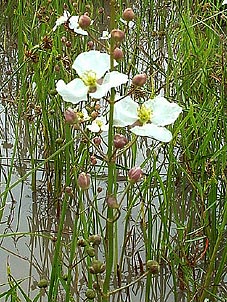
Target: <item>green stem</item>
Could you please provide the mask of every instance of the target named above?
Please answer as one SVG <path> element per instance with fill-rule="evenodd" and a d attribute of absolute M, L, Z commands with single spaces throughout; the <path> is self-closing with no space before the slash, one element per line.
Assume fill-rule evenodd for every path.
<path fill-rule="evenodd" d="M 68 201 L 69 197 L 66 193 L 63 200 L 63 202 L 61 212 L 61 216 L 60 218 L 56 244 L 54 254 L 51 273 L 49 290 L 48 295 L 48 301 L 55 301 L 56 295 L 58 291 L 58 284 L 59 266 L 61 266 L 60 261 L 61 248 L 62 238 L 62 234 L 64 226 L 64 223 L 68 205 Z M 70 172 L 70 149 L 72 141 L 71 136 L 71 131 L 68 124 L 67 126 L 66 124 L 66 141 L 67 141 L 65 149 L 65 158 L 67 158 L 66 163 L 66 173 L 65 186 L 69 186 L 71 181 Z M 68 287 L 66 292 L 67 298 L 69 297 L 70 285 L 71 284 L 67 283 Z"/>
<path fill-rule="evenodd" d="M 224 233 L 227 222 L 227 203 L 225 203 L 224 210 L 223 218 L 222 223 L 219 229 L 218 234 L 218 235 L 213 251 L 207 271 L 205 279 L 203 286 L 203 290 L 200 298 L 200 302 L 203 302 L 207 295 L 207 289 L 211 287 L 210 286 L 212 275 L 214 273 L 218 250 L 219 250 L 219 247 L 223 240 Z"/>
<path fill-rule="evenodd" d="M 109 301 L 108 292 L 110 284 L 112 270 L 113 266 L 114 254 L 114 232 L 113 213 L 113 209 L 108 208 L 107 212 L 106 233 L 106 239 L 105 237 L 106 243 L 105 247 L 106 269 L 106 274 L 103 286 L 103 290 L 104 296 L 103 301 Z M 107 196 L 112 196 L 115 194 L 116 174 L 116 167 L 115 163 L 112 159 L 113 149 L 113 140 L 114 136 L 113 121 L 114 105 L 115 95 L 115 91 L 112 87 L 111 92 L 109 106 L 110 106 L 109 113 L 109 119 L 108 142 L 108 149 L 107 153 L 108 161 L 108 179 Z M 111 0 L 110 3 L 110 30 L 114 29 L 115 23 L 115 0 Z M 114 42 L 111 38 L 110 47 L 110 62 L 111 70 L 114 70 L 114 60 L 112 55 L 114 47 Z"/>

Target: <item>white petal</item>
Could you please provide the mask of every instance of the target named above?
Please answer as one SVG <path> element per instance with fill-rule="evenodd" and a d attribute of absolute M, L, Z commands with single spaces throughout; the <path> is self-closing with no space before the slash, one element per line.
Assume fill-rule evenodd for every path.
<path fill-rule="evenodd" d="M 72 16 L 69 20 L 69 28 L 73 30 L 74 30 L 75 33 L 82 35 L 88 35 L 87 31 L 86 31 L 81 28 L 80 27 L 78 21 L 79 23 L 79 16 Z"/>
<path fill-rule="evenodd" d="M 92 132 L 96 133 L 100 131 L 100 127 L 98 126 L 96 122 L 92 122 L 92 124 L 87 126 L 88 129 Z"/>
<path fill-rule="evenodd" d="M 79 26 L 78 22 L 79 20 L 79 16 L 71 16 L 69 20 L 69 28 L 73 30 Z"/>
<path fill-rule="evenodd" d="M 57 92 L 61 95 L 64 100 L 65 101 L 70 102 L 74 104 L 76 104 L 83 100 L 86 100 L 87 98 L 87 86 L 85 86 L 82 80 L 78 79 L 75 79 L 73 80 L 67 84 L 62 80 L 59 80 L 56 84 L 56 88 Z"/>
<path fill-rule="evenodd" d="M 224 0 L 222 4 L 222 5 L 227 4 L 227 0 Z"/>
<path fill-rule="evenodd" d="M 165 98 L 161 96 L 158 96 L 153 99 L 145 102 L 144 101 L 144 105 L 152 110 L 152 123 L 153 123 L 159 126 L 163 126 L 171 124 L 175 122 L 179 115 L 182 111 L 182 108 L 177 104 L 168 102 Z"/>
<path fill-rule="evenodd" d="M 106 95 L 109 90 L 113 87 L 116 87 L 128 81 L 128 76 L 117 71 L 113 71 L 111 72 L 106 74 L 104 78 L 103 83 L 100 85 L 97 84 L 97 90 L 93 93 L 89 94 L 94 98 L 99 99 Z"/>
<path fill-rule="evenodd" d="M 138 104 L 131 99 L 132 98 L 128 96 L 119 101 L 115 103 L 114 108 L 114 126 L 119 127 L 123 127 L 134 124 L 138 119 L 137 113 L 138 105 Z"/>
<path fill-rule="evenodd" d="M 57 27 L 66 22 L 67 22 L 68 18 L 70 17 L 70 13 L 69 12 L 65 10 L 63 16 L 61 16 L 56 20 L 55 25 L 53 28 L 53 32 L 54 31 L 58 28 Z"/>
<path fill-rule="evenodd" d="M 151 124 L 146 124 L 142 126 L 136 126 L 131 129 L 130 130 L 130 131 L 139 136 L 145 136 L 150 137 L 163 142 L 169 142 L 172 138 L 172 134 L 170 131 L 163 127 L 158 127 L 157 125 Z"/>
<path fill-rule="evenodd" d="M 76 71 L 81 78 L 85 72 L 88 71 L 92 71 L 96 73 L 97 79 L 98 79 L 102 78 L 106 71 L 110 70 L 110 56 L 106 53 L 102 53 L 98 51 L 94 50 L 90 50 L 92 51 L 84 52 L 78 55 L 72 66 Z"/>
<path fill-rule="evenodd" d="M 104 31 L 103 30 L 102 35 L 99 39 L 106 40 L 104 39 L 109 39 L 111 36 L 109 32 L 110 31 Z"/>
<path fill-rule="evenodd" d="M 89 93 L 91 97 L 96 98 L 94 99 L 99 99 L 106 95 L 110 89 L 110 86 L 108 85 L 98 85 L 97 83 L 96 90 L 94 93 Z"/>
<path fill-rule="evenodd" d="M 88 34 L 88 32 L 79 27 L 78 28 L 74 28 L 74 32 L 80 35 L 87 36 Z"/>
<path fill-rule="evenodd" d="M 128 80 L 128 76 L 125 74 L 121 73 L 117 71 L 113 71 L 106 74 L 103 80 L 103 84 L 101 85 L 109 84 L 110 86 L 110 88 L 120 86 L 122 84 L 126 83 Z"/>
<path fill-rule="evenodd" d="M 101 127 L 101 131 L 105 131 L 103 132 L 108 131 L 109 127 L 109 125 L 107 124 L 103 124 Z"/>

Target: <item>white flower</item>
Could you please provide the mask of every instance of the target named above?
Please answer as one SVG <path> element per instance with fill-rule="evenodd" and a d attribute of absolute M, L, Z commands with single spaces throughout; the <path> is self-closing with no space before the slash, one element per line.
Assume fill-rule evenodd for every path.
<path fill-rule="evenodd" d="M 69 20 L 69 28 L 73 30 L 74 30 L 75 33 L 82 35 L 88 35 L 87 31 L 83 30 L 79 25 L 79 16 L 72 16 Z"/>
<path fill-rule="evenodd" d="M 96 118 L 92 123 L 92 124 L 87 126 L 88 129 L 92 132 L 98 133 L 99 132 L 104 131 L 108 131 L 108 124 L 106 124 L 106 120 L 104 118 L 100 117 Z"/>
<path fill-rule="evenodd" d="M 76 71 L 79 77 L 66 84 L 63 80 L 59 80 L 56 85 L 56 89 L 65 101 L 70 102 L 76 104 L 83 100 L 86 100 L 88 94 L 95 99 L 99 99 L 106 95 L 106 94 L 112 87 L 116 87 L 127 82 L 128 80 L 128 76 L 117 71 L 113 71 L 108 73 L 105 73 L 110 69 L 110 58 L 108 54 L 99 52 L 99 51 L 92 50 L 92 51 L 82 53 L 78 55 L 72 66 Z M 103 75 L 104 77 L 102 81 Z"/>
<path fill-rule="evenodd" d="M 111 35 L 107 29 L 106 31 L 104 31 L 102 32 L 102 36 L 99 38 L 102 40 L 106 40 L 110 38 L 111 36 Z"/>
<path fill-rule="evenodd" d="M 182 111 L 181 107 L 175 103 L 171 103 L 167 101 L 164 97 L 158 96 L 153 99 L 146 101 L 141 105 L 140 105 L 132 100 L 131 97 L 126 97 L 119 101 L 115 103 L 114 112 L 114 126 L 119 127 L 123 127 L 131 125 L 133 127 L 129 130 L 137 135 L 142 136 L 147 136 L 158 140 L 164 142 L 169 142 L 172 138 L 172 133 L 163 126 L 165 126 L 174 123 L 174 122 Z"/>
<path fill-rule="evenodd" d="M 70 17 L 70 13 L 68 11 L 64 10 L 63 16 L 61 16 L 56 20 L 55 25 L 53 28 L 53 32 L 54 31 L 58 28 L 57 27 L 63 24 L 68 21 L 69 17 Z"/>
<path fill-rule="evenodd" d="M 222 5 L 227 4 L 227 0 L 224 0 L 222 4 Z"/>
<path fill-rule="evenodd" d="M 132 29 L 134 27 L 135 23 L 136 22 L 130 21 L 128 22 L 122 18 L 120 18 L 120 20 L 123 24 L 128 26 L 129 29 Z"/>

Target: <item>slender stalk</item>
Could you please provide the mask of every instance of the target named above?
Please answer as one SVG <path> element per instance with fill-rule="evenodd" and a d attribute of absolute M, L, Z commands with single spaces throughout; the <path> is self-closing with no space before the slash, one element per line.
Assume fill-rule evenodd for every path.
<path fill-rule="evenodd" d="M 114 253 L 114 225 L 112 221 L 113 219 L 113 209 L 108 208 L 107 212 L 106 235 L 105 255 L 106 259 L 106 274 L 103 287 L 104 298 L 103 301 L 109 301 L 109 297 L 107 295 L 109 289 L 113 265 Z M 108 179 L 107 196 L 113 196 L 115 188 L 116 180 L 116 167 L 115 163 L 112 159 L 113 149 L 113 142 L 114 134 L 113 123 L 114 103 L 115 95 L 115 91 L 112 87 L 111 92 L 109 106 L 109 119 L 108 142 L 108 149 L 107 153 L 108 159 Z M 116 0 L 112 0 L 110 3 L 110 30 L 114 29 L 115 21 L 115 8 Z M 114 68 L 114 60 L 112 55 L 114 47 L 114 42 L 111 38 L 110 47 L 110 62 L 111 70 L 115 69 Z"/>
<path fill-rule="evenodd" d="M 218 252 L 223 239 L 225 229 L 227 222 L 227 203 L 225 203 L 224 210 L 223 219 L 218 232 L 218 235 L 213 251 L 209 264 L 205 278 L 205 280 L 203 286 L 203 290 L 199 301 L 201 302 L 205 301 L 204 300 L 207 296 L 207 290 L 210 286 L 212 275 L 215 269 L 215 266 Z M 226 259 L 226 254 L 225 257 Z"/>

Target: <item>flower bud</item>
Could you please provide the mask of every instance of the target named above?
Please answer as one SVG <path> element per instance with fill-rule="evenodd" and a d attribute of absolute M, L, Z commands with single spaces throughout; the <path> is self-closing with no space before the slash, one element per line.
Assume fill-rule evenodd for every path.
<path fill-rule="evenodd" d="M 132 80 L 132 83 L 136 86 L 142 87 L 146 82 L 147 78 L 147 75 L 145 74 L 138 74 L 134 76 Z"/>
<path fill-rule="evenodd" d="M 89 27 L 91 23 L 91 20 L 89 16 L 85 14 L 81 16 L 80 15 L 79 21 L 79 23 L 78 21 L 80 27 L 83 29 L 85 29 Z"/>
<path fill-rule="evenodd" d="M 67 48 L 71 48 L 72 44 L 71 41 L 66 41 L 66 43 L 65 44 Z"/>
<path fill-rule="evenodd" d="M 146 267 L 149 272 L 153 274 L 158 274 L 160 271 L 160 265 L 158 264 L 159 263 L 153 260 L 148 260 L 146 264 Z"/>
<path fill-rule="evenodd" d="M 118 42 L 122 42 L 123 41 L 125 37 L 125 33 L 121 30 L 117 29 L 113 29 L 111 32 L 111 36 L 114 40 Z"/>
<path fill-rule="evenodd" d="M 69 107 L 68 110 L 67 108 L 64 114 L 66 122 L 70 124 L 74 124 L 77 119 L 77 115 L 75 111 L 73 111 L 75 110 Z"/>
<path fill-rule="evenodd" d="M 66 36 L 62 36 L 61 38 L 61 42 L 65 44 L 67 40 Z"/>
<path fill-rule="evenodd" d="M 116 134 L 114 137 L 114 145 L 116 149 L 120 149 L 124 147 L 128 142 L 128 140 L 124 135 L 120 134 Z"/>
<path fill-rule="evenodd" d="M 94 42 L 90 40 L 90 41 L 87 42 L 87 45 L 90 50 L 94 48 Z"/>
<path fill-rule="evenodd" d="M 79 187 L 83 190 L 87 190 L 89 188 L 90 184 L 90 175 L 85 173 L 86 172 L 83 172 L 79 174 L 78 179 L 78 183 Z"/>
<path fill-rule="evenodd" d="M 109 196 L 107 199 L 107 204 L 109 208 L 116 209 L 119 207 L 116 199 L 114 196 Z"/>
<path fill-rule="evenodd" d="M 140 180 L 143 174 L 143 172 L 140 167 L 135 167 L 131 169 L 128 174 L 128 178 L 131 183 L 135 183 Z"/>
<path fill-rule="evenodd" d="M 99 146 L 101 143 L 101 138 L 100 137 L 96 137 L 93 139 L 93 143 L 97 146 Z"/>
<path fill-rule="evenodd" d="M 121 60 L 123 58 L 124 54 L 122 50 L 120 48 L 116 47 L 113 51 L 113 58 L 116 60 Z"/>
<path fill-rule="evenodd" d="M 123 13 L 122 15 L 123 19 L 127 21 L 131 21 L 135 18 L 135 14 L 132 9 L 133 8 L 126 8 Z"/>
<path fill-rule="evenodd" d="M 97 164 L 97 160 L 95 156 L 93 155 L 91 155 L 90 159 L 91 163 L 93 166 Z"/>
<path fill-rule="evenodd" d="M 57 73 L 58 72 L 60 71 L 60 67 L 57 63 L 54 67 L 54 69 Z"/>

